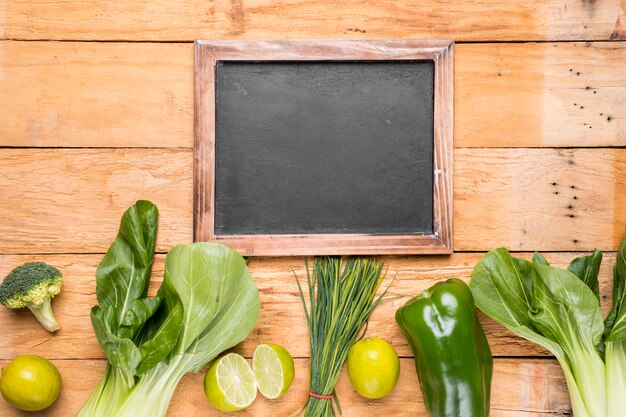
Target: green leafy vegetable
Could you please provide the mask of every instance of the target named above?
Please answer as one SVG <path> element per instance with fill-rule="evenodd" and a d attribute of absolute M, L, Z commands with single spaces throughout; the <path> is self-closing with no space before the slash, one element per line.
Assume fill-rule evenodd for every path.
<path fill-rule="evenodd" d="M 620 245 L 614 269 L 613 304 L 606 321 L 606 331 L 607 341 L 615 341 L 626 340 L 626 305 L 624 305 L 626 294 L 626 236 Z"/>
<path fill-rule="evenodd" d="M 592 255 L 575 258 L 570 264 L 567 269 L 581 279 L 592 291 L 598 300 L 600 300 L 600 296 L 599 283 L 597 278 L 602 260 L 602 252 L 595 249 Z"/>
<path fill-rule="evenodd" d="M 605 355 L 607 367 L 607 386 L 609 401 L 607 405 L 610 417 L 622 415 L 626 409 L 626 307 L 625 303 L 626 291 L 626 236 L 622 241 L 617 254 L 616 263 L 614 267 L 613 300 L 612 308 L 605 321 Z"/>
<path fill-rule="evenodd" d="M 348 356 L 349 351 L 358 338 L 364 335 L 363 328 L 372 312 L 381 300 L 383 295 L 376 297 L 376 293 L 383 278 L 381 275 L 383 264 L 370 259 L 360 258 L 349 258 L 344 262 L 338 257 L 315 258 L 313 272 L 306 263 L 310 311 L 308 311 L 304 294 L 299 281 L 297 281 L 309 330 L 311 356 L 310 373 L 311 393 L 303 409 L 305 417 L 331 417 L 336 415 L 332 399 L 341 413 L 340 405 L 334 390 L 342 368 Z"/>
<path fill-rule="evenodd" d="M 164 280 L 155 298 L 146 298 L 153 260 L 158 216 L 156 206 L 146 201 L 139 201 L 123 215 L 119 233 L 97 270 L 97 293 L 99 304 L 92 309 L 92 323 L 97 337 L 109 361 L 102 380 L 79 412 L 77 417 L 164 417 L 176 386 L 186 373 L 199 370 L 220 353 L 245 339 L 256 323 L 260 309 L 258 291 L 244 260 L 238 253 L 222 245 L 211 243 L 198 243 L 176 246 L 166 255 Z"/>
<path fill-rule="evenodd" d="M 470 284 L 477 305 L 481 310 L 516 334 L 546 348 L 557 358 L 564 372 L 575 417 L 617 417 L 622 415 L 626 405 L 626 314 L 622 307 L 626 277 L 626 237 L 619 250 L 614 279 L 614 306 L 604 323 L 601 315 L 598 275 L 602 257 L 601 252 L 596 250 L 590 255 L 574 259 L 567 269 L 553 268 L 542 255 L 534 254 L 532 262 L 512 257 L 506 249 L 500 248 L 487 253 L 475 267 Z"/>

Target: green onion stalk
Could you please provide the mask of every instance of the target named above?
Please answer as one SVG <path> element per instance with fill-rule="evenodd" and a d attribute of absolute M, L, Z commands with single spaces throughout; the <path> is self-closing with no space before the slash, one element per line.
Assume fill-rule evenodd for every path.
<path fill-rule="evenodd" d="M 373 311 L 382 299 L 384 293 L 376 297 L 377 292 L 384 277 L 382 273 L 383 263 L 367 258 L 354 258 L 324 257 L 315 259 L 312 272 L 306 260 L 309 301 L 308 309 L 302 286 L 296 277 L 304 309 L 310 336 L 310 395 L 304 407 L 296 415 L 303 413 L 305 417 L 334 417 L 341 410 L 335 389 L 343 365 L 347 359 L 349 351 L 353 344 L 364 336 L 368 319 Z"/>

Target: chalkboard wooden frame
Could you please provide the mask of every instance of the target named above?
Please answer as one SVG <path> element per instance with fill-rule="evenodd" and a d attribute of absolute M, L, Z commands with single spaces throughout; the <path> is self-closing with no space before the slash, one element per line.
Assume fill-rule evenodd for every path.
<path fill-rule="evenodd" d="M 216 40 L 195 42 L 195 135 L 194 158 L 194 241 L 216 241 L 235 249 L 247 256 L 344 255 L 358 254 L 367 255 L 402 254 L 448 254 L 452 252 L 453 236 L 452 174 L 453 170 L 453 41 L 433 39 L 405 39 L 401 40 L 356 40 L 266 41 L 234 41 Z M 434 64 L 434 129 L 433 188 L 433 234 L 397 235 L 345 234 L 294 234 L 215 235 L 215 66 L 220 61 L 353 61 L 396 60 L 432 60 Z"/>

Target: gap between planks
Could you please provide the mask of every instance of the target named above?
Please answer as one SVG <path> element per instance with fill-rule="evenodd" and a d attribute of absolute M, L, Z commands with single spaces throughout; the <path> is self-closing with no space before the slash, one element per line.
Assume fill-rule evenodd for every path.
<path fill-rule="evenodd" d="M 49 42 L 72 43 L 121 43 L 144 44 L 192 44 L 196 41 L 183 39 L 175 40 L 159 40 L 155 39 L 141 40 L 111 39 L 103 39 L 99 40 L 91 39 L 58 39 L 40 38 L 36 39 L 18 38 L 0 38 L 0 42 Z M 538 44 L 547 43 L 559 43 L 563 44 L 570 43 L 601 43 L 608 42 L 615 43 L 626 42 L 626 39 L 582 39 L 551 40 L 547 39 L 504 40 L 478 40 L 474 41 L 462 40 L 455 40 L 455 44 L 460 45 L 500 44 L 523 44 L 534 43 Z M 319 39 L 329 39 L 362 41 L 366 41 L 380 39 L 410 39 L 410 37 L 389 38 L 380 36 L 380 38 L 349 38 L 347 39 L 334 37 L 320 38 Z M 295 38 L 289 40 L 302 40 L 317 39 L 319 38 L 306 38 Z M 422 39 L 421 36 L 416 39 Z"/>
<path fill-rule="evenodd" d="M 104 256 L 107 252 L 18 252 L 12 253 L 0 253 L 0 256 L 77 256 L 100 255 Z M 400 254 L 394 255 L 335 255 L 338 256 L 352 256 L 375 257 L 425 257 L 432 256 L 437 257 L 448 256 L 448 255 L 408 254 L 404 255 Z M 586 250 L 582 249 L 569 249 L 567 250 L 540 250 L 539 252 L 543 254 L 553 254 L 566 253 L 579 254 L 592 253 L 593 249 Z M 312 258 L 319 255 L 312 255 L 308 256 L 246 256 L 243 258 L 259 260 L 282 258 L 291 258 L 295 259 Z M 487 253 L 489 250 L 457 250 L 452 254 L 474 254 Z M 529 250 L 508 250 L 512 254 L 528 254 Z M 604 250 L 601 252 L 605 255 L 617 254 L 617 250 Z M 167 255 L 168 251 L 154 251 L 155 255 Z"/>

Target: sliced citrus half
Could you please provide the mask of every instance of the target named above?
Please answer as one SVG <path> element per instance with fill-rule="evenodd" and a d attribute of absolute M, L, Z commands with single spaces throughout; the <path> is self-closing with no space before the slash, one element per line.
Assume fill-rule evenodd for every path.
<path fill-rule="evenodd" d="M 254 352 L 252 360 L 252 367 L 257 386 L 262 395 L 270 399 L 274 399 L 278 398 L 284 394 L 292 384 L 294 377 L 294 363 L 293 359 L 287 350 L 282 346 L 275 344 L 269 343 L 259 345 Z"/>
<path fill-rule="evenodd" d="M 254 375 L 250 366 L 242 356 L 234 353 L 229 353 L 214 362 L 207 372 L 204 382 L 204 388 L 207 399 L 214 407 L 222 411 L 229 412 L 241 410 L 251 405 L 256 398 L 257 388 Z"/>

